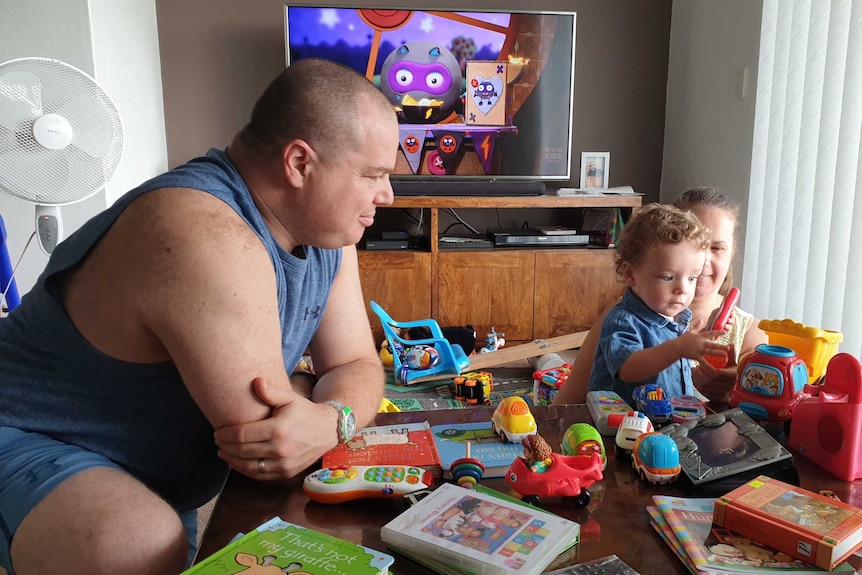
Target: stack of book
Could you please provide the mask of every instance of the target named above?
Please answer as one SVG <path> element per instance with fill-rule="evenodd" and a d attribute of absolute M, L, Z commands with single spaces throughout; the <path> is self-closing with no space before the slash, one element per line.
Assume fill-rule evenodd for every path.
<path fill-rule="evenodd" d="M 787 573 L 796 575 L 822 573 L 829 571 L 800 558 L 800 552 L 788 552 L 787 543 L 797 541 L 786 532 L 756 538 L 752 534 L 759 524 L 768 521 L 763 517 L 748 516 L 743 523 L 734 523 L 731 530 L 727 524 L 714 523 L 717 499 L 711 498 L 686 498 L 657 495 L 653 497 L 655 505 L 647 507 L 652 526 L 686 566 L 693 575 L 708 573 L 716 575 L 727 575 L 743 573 Z M 831 569 L 831 573 L 855 573 L 853 566 L 837 561 Z M 735 490 L 723 497 L 736 500 Z M 794 492 L 800 495 L 804 490 L 793 486 Z"/>
<path fill-rule="evenodd" d="M 567 553 L 576 547 L 580 530 L 578 523 L 525 504 L 501 493 L 488 489 L 470 490 L 451 484 L 444 484 L 384 526 L 381 531 L 381 538 L 393 550 L 439 573 L 446 575 L 497 575 L 512 574 L 535 575 L 575 558 Z"/>
<path fill-rule="evenodd" d="M 253 573 L 272 572 L 293 573 L 307 575 L 387 575 L 394 559 L 391 555 L 326 534 L 299 526 L 275 517 L 239 538 L 180 575 L 220 575 L 243 572 Z"/>

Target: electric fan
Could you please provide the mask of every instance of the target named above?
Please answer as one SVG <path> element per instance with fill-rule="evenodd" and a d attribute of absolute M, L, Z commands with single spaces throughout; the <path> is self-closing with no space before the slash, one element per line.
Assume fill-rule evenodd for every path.
<path fill-rule="evenodd" d="M 104 187 L 119 163 L 123 145 L 123 131 L 118 111 L 113 102 L 91 76 L 70 65 L 56 60 L 43 58 L 23 58 L 0 63 L 0 191 L 13 197 L 36 205 L 36 229 L 39 246 L 49 255 L 62 238 L 62 223 L 59 207 L 86 199 Z"/>

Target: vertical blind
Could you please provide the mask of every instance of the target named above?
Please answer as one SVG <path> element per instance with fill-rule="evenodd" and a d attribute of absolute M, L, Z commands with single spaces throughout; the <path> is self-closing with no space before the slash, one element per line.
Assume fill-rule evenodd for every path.
<path fill-rule="evenodd" d="M 790 318 L 805 325 L 843 332 L 844 338 L 839 350 L 862 358 L 862 182 L 860 178 L 862 121 L 862 0 L 764 0 L 758 72 L 750 188 L 744 258 L 742 292 L 756 317 L 772 319 Z"/>

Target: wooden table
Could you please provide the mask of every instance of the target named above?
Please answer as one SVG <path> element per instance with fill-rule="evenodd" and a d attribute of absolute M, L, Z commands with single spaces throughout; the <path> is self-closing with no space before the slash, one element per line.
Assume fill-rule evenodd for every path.
<path fill-rule="evenodd" d="M 588 509 L 576 509 L 570 501 L 561 499 L 544 499 L 540 505 L 552 512 L 581 522 L 581 543 L 578 550 L 577 562 L 615 554 L 644 575 L 672 573 L 684 574 L 688 571 L 650 526 L 645 507 L 652 503 L 651 496 L 658 494 L 685 495 L 679 484 L 657 486 L 641 482 L 634 473 L 628 459 L 616 459 L 613 449 L 613 438 L 604 438 L 609 459 L 603 480 L 590 487 L 592 502 Z M 264 485 L 233 472 L 218 500 L 200 546 L 198 557 L 205 558 L 227 544 L 239 532 L 247 532 L 273 516 L 386 552 L 386 544 L 380 540 L 380 528 L 404 509 L 400 500 L 359 500 L 337 505 L 324 505 L 309 500 L 301 490 L 302 474 L 285 485 Z M 799 455 L 793 454 L 802 487 L 817 491 L 823 489 L 833 490 L 842 500 L 862 507 L 862 480 L 843 482 Z M 573 422 L 592 422 L 585 405 L 532 407 L 540 432 L 552 446 L 559 446 L 561 437 Z M 493 410 L 490 406 L 476 408 L 378 414 L 376 424 L 381 425 L 428 420 L 431 425 L 467 421 L 490 421 Z M 429 574 L 433 572 L 395 553 L 396 560 L 392 570 L 393 575 Z M 486 478 L 482 484 L 513 494 L 502 478 Z"/>

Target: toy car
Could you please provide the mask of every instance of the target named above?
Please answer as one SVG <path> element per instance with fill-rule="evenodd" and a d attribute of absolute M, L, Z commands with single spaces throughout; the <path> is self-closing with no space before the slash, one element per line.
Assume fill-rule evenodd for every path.
<path fill-rule="evenodd" d="M 656 425 L 664 423 L 670 420 L 672 415 L 672 409 L 670 400 L 666 396 L 664 390 L 659 386 L 655 384 L 644 384 L 636 388 L 632 395 L 636 410 L 643 413 Z"/>
<path fill-rule="evenodd" d="M 492 415 L 492 431 L 501 438 L 502 442 L 518 443 L 526 436 L 537 433 L 537 424 L 526 402 L 521 396 L 510 396 L 502 399 Z"/>
<path fill-rule="evenodd" d="M 738 407 L 754 420 L 774 422 L 788 422 L 796 405 L 804 398 L 812 396 L 805 388 L 809 378 L 806 363 L 791 349 L 783 346 L 760 344 L 739 366 L 737 379 L 729 397 L 730 408 Z"/>
<path fill-rule="evenodd" d="M 603 463 L 602 471 L 608 465 L 603 442 L 599 431 L 594 427 L 587 423 L 575 423 L 569 427 L 563 437 L 560 450 L 563 455 L 577 455 L 590 457 L 593 452 L 597 452 L 601 455 Z"/>
<path fill-rule="evenodd" d="M 574 497 L 575 503 L 578 507 L 586 507 L 590 502 L 591 496 L 587 488 L 603 478 L 602 471 L 602 460 L 599 453 L 593 452 L 591 456 L 567 456 L 556 453 L 552 453 L 552 463 L 545 472 L 539 473 L 530 470 L 525 459 L 521 457 L 516 458 L 510 466 L 506 475 L 506 481 L 527 503 L 536 504 L 541 497 Z"/>
<path fill-rule="evenodd" d="M 678 447 L 674 439 L 667 435 L 656 432 L 649 432 L 640 435 L 636 440 L 632 453 L 632 467 L 639 475 L 642 481 L 658 484 L 673 482 L 679 475 L 681 471 L 681 465 Z"/>
<path fill-rule="evenodd" d="M 641 434 L 655 431 L 651 422 L 643 413 L 636 411 L 632 411 L 624 417 L 617 430 L 615 438 L 615 448 L 617 453 L 621 455 L 627 455 L 631 454 L 636 440 Z"/>

